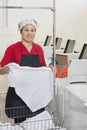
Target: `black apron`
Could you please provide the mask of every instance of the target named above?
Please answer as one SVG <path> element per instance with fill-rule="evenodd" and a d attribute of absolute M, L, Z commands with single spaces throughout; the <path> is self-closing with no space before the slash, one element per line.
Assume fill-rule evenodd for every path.
<path fill-rule="evenodd" d="M 46 108 L 42 108 L 34 112 L 33 113 L 30 109 L 16 93 L 15 90 L 15 88 L 11 87 L 9 87 L 8 90 L 6 98 L 6 102 L 5 109 L 6 107 L 5 111 L 7 116 L 14 119 L 15 121 L 15 123 L 19 123 L 27 119 L 25 118 L 27 117 L 32 117 L 44 111 L 45 109 Z M 39 57 L 36 53 L 36 55 L 31 54 L 33 55 L 28 54 L 30 55 L 22 55 L 21 61 L 20 65 L 23 66 L 38 67 L 40 67 L 40 62 Z"/>

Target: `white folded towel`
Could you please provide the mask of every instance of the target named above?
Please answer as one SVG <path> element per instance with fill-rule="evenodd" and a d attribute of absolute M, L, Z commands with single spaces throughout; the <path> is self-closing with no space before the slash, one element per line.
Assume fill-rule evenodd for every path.
<path fill-rule="evenodd" d="M 11 123 L 1 123 L 0 121 L 0 130 L 24 130 L 23 127 L 19 126 L 21 125 L 15 125 L 17 124 L 13 125 L 9 124 Z"/>
<path fill-rule="evenodd" d="M 26 129 L 24 130 L 66 130 L 66 128 L 62 128 L 61 126 L 55 126 L 54 121 L 56 119 L 51 118 L 53 117 L 48 113 L 49 112 L 45 110 L 45 111 L 31 118 L 29 118 L 25 121 L 19 124 L 21 125 L 19 126 L 23 126 L 22 127 Z M 56 120 L 58 120 L 57 118 Z"/>
<path fill-rule="evenodd" d="M 7 76 L 8 82 L 8 86 L 15 87 L 16 92 L 29 107 L 33 112 L 37 110 L 46 106 L 53 98 L 53 73 L 49 67 L 43 67 L 35 68 L 31 67 L 19 66 L 19 65 L 15 63 L 12 63 L 8 64 L 8 65 L 10 69 L 10 71 L 8 75 Z"/>
<path fill-rule="evenodd" d="M 54 125 L 51 115 L 47 112 L 49 111 L 45 111 L 31 118 L 29 118 L 25 121 L 21 123 L 20 122 L 20 126 L 24 126 L 22 127 L 26 129 L 24 130 L 46 130 L 50 129 L 55 128 L 55 125 Z"/>

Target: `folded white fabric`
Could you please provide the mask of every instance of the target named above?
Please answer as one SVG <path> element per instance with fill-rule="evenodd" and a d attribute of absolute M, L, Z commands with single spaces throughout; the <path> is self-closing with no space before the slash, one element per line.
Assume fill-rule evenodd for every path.
<path fill-rule="evenodd" d="M 9 123 L 1 123 L 0 121 L 0 130 L 24 130 L 23 127 L 22 127 L 19 125 L 12 125 Z"/>
<path fill-rule="evenodd" d="M 19 66 L 19 65 L 15 63 L 12 63 L 8 64 L 8 65 L 10 69 L 10 71 L 8 75 L 7 76 L 8 81 L 8 85 L 12 87 L 15 87 L 16 92 L 29 107 L 33 112 L 37 110 L 46 106 L 53 98 L 53 73 L 49 67 L 43 67 L 35 68 L 31 67 Z"/>
<path fill-rule="evenodd" d="M 52 116 L 48 113 L 49 112 L 45 110 L 45 111 L 31 118 L 29 118 L 25 121 L 21 123 L 20 122 L 20 126 L 21 126 L 26 130 L 54 130 L 52 129 L 57 130 L 66 130 L 66 128 L 62 128 L 61 126 L 55 126 L 55 124 L 54 124 Z"/>
<path fill-rule="evenodd" d="M 35 116 L 31 118 L 29 118 L 25 121 L 21 123 L 20 122 L 20 126 L 24 126 L 22 127 L 25 128 L 27 130 L 46 130 L 50 129 L 55 128 L 51 115 L 47 112 L 49 111 L 45 111 L 41 113 L 36 116 Z"/>

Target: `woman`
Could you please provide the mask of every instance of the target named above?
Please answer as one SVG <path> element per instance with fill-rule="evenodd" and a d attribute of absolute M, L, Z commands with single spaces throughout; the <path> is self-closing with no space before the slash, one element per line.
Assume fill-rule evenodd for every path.
<path fill-rule="evenodd" d="M 28 19 L 30 20 L 25 20 L 20 22 L 18 25 L 18 27 L 20 31 L 21 37 L 21 41 L 19 41 L 11 45 L 6 49 L 3 59 L 1 61 L 0 74 L 3 75 L 10 72 L 9 68 L 6 65 L 9 63 L 14 62 L 22 66 L 26 66 L 37 67 L 46 66 L 45 60 L 42 48 L 36 43 L 33 42 L 36 32 L 37 26 L 38 28 L 38 23 L 33 19 Z M 15 119 L 15 123 L 18 123 L 23 121 L 27 118 L 25 117 L 31 117 L 44 111 L 44 108 L 41 109 L 35 112 L 32 112 L 22 100 L 16 93 L 14 88 L 10 86 L 8 89 L 7 95 L 6 98 L 6 113 L 8 117 L 13 118 Z M 14 108 L 15 106 L 15 109 L 11 109 Z M 21 106 L 21 110 L 20 108 Z M 22 119 L 21 117 L 22 115 Z"/>

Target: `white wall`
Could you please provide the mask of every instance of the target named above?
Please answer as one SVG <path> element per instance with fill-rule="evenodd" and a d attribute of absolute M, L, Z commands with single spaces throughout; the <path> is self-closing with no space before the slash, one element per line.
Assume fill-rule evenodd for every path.
<path fill-rule="evenodd" d="M 84 42 L 87 43 L 87 0 L 56 0 L 56 5 L 57 19 L 56 17 L 57 21 L 57 35 L 63 37 L 64 39 L 64 44 L 67 39 L 68 38 L 75 39 L 76 41 L 76 49 L 79 50 L 82 48 L 82 45 Z"/>

